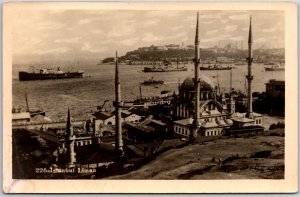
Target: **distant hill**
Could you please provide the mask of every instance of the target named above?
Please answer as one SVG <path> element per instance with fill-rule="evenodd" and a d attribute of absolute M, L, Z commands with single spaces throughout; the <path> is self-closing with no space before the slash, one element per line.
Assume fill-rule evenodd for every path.
<path fill-rule="evenodd" d="M 144 47 L 128 52 L 123 56 L 119 58 L 119 62 L 138 61 L 161 61 L 164 59 L 176 61 L 178 57 L 180 61 L 189 61 L 193 59 L 195 51 L 194 50 L 194 46 L 192 45 L 185 46 L 185 47 L 173 44 L 161 46 L 156 46 L 152 45 L 148 47 Z M 216 47 L 208 48 L 200 48 L 201 59 L 205 60 L 208 59 L 215 59 L 218 57 L 225 57 L 232 58 L 237 60 L 244 59 L 247 55 L 247 50 L 236 49 L 236 48 L 225 46 L 227 47 L 221 48 Z M 266 49 L 261 48 L 254 50 L 254 59 L 258 59 L 261 61 L 284 61 L 284 49 Z M 107 58 L 103 61 L 111 61 L 113 58 Z"/>

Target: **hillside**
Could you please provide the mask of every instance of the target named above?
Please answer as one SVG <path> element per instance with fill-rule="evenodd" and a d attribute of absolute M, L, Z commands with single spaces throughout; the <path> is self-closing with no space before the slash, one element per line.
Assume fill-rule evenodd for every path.
<path fill-rule="evenodd" d="M 225 138 L 211 141 L 200 144 L 189 145 L 184 147 L 170 150 L 160 155 L 152 161 L 135 171 L 123 175 L 107 177 L 111 179 L 261 179 L 284 179 L 284 130 L 277 129 L 271 132 L 267 132 L 263 135 L 244 138 Z"/>

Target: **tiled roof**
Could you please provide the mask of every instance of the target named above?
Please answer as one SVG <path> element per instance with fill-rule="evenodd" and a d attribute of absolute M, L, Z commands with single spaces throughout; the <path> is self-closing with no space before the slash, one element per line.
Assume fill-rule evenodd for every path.
<path fill-rule="evenodd" d="M 178 124 L 187 126 L 192 124 L 193 123 L 193 119 L 191 118 L 186 118 L 188 119 L 183 119 L 175 121 L 174 122 Z"/>
<path fill-rule="evenodd" d="M 105 120 L 115 115 L 113 114 L 112 114 L 104 112 L 94 112 L 96 113 L 92 114 L 96 119 Z"/>
<path fill-rule="evenodd" d="M 233 120 L 233 121 L 245 123 L 254 122 L 254 121 L 255 120 L 244 117 L 235 117 L 231 119 Z"/>

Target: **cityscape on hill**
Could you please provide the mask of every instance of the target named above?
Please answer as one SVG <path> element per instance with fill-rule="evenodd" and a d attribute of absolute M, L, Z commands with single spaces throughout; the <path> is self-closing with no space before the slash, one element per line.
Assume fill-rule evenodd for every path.
<path fill-rule="evenodd" d="M 156 61 L 169 60 L 175 62 L 179 59 L 181 61 L 192 61 L 194 53 L 194 45 L 187 45 L 185 46 L 183 42 L 181 45 L 177 44 L 170 44 L 157 46 L 153 45 L 146 47 L 141 47 L 133 51 L 129 51 L 123 56 L 118 59 L 120 63 L 126 63 L 130 64 L 132 62 L 138 61 L 139 64 L 143 61 Z M 221 59 L 228 58 L 227 60 L 234 62 L 237 61 L 246 61 L 245 58 L 247 54 L 247 49 L 243 49 L 242 42 L 240 48 L 237 41 L 235 44 L 230 42 L 222 47 L 216 46 L 209 48 L 200 48 L 201 60 L 207 60 L 211 61 Z M 259 63 L 280 62 L 285 63 L 285 52 L 284 48 L 261 48 L 265 46 L 263 46 L 259 48 L 254 50 L 255 54 L 254 58 L 254 62 Z M 99 62 L 101 63 L 110 63 L 115 61 L 115 57 L 108 57 Z"/>

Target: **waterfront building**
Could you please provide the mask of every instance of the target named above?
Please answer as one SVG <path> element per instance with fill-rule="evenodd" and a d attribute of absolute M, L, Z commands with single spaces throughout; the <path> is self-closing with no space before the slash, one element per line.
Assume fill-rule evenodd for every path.
<path fill-rule="evenodd" d="M 18 124 L 24 124 L 30 122 L 30 113 L 28 112 L 18 112 L 14 111 L 16 112 L 13 111 L 12 116 L 12 123 L 13 125 Z"/>
<path fill-rule="evenodd" d="M 284 97 L 285 95 L 285 81 L 281 81 L 273 79 L 272 79 L 267 83 L 266 84 L 266 96 L 273 97 L 273 98 L 276 97 Z"/>

